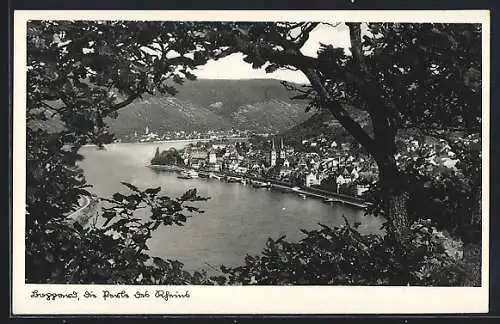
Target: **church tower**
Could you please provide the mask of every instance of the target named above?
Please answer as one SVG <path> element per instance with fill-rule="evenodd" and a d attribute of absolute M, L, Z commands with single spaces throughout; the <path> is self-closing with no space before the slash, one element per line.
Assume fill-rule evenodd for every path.
<path fill-rule="evenodd" d="M 284 147 L 283 138 L 281 138 L 280 153 L 280 159 L 283 160 L 286 158 L 285 148 Z"/>
<path fill-rule="evenodd" d="M 272 141 L 272 146 L 270 154 L 270 166 L 273 167 L 276 165 L 276 151 L 274 141 L 274 137 Z"/>

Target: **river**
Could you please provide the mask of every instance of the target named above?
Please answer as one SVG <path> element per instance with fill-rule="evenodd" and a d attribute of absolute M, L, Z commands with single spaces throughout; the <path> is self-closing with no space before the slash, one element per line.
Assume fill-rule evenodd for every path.
<path fill-rule="evenodd" d="M 237 183 L 227 183 L 212 179 L 178 179 L 175 173 L 158 172 L 146 167 L 158 146 L 162 151 L 171 147 L 180 149 L 190 142 L 162 143 L 119 143 L 106 145 L 106 150 L 98 150 L 92 146 L 83 147 L 80 152 L 85 157 L 80 163 L 89 184 L 93 186 L 90 191 L 101 197 L 109 197 L 117 191 L 128 192 L 120 181 L 129 182 L 141 188 L 162 186 L 162 193 L 175 198 L 190 188 L 197 188 L 200 196 L 210 197 L 209 201 L 197 203 L 205 212 L 189 218 L 185 226 L 160 227 L 149 242 L 150 254 L 164 258 L 178 260 L 184 264 L 186 270 L 211 269 L 220 265 L 234 266 L 242 264 L 246 254 L 256 255 L 264 248 L 267 237 L 277 238 L 285 234 L 288 241 L 299 241 L 303 236 L 299 229 L 319 229 L 318 222 L 330 226 L 336 226 L 344 223 L 343 214 L 351 223 L 362 222 L 359 229 L 361 233 L 378 232 L 383 220 L 372 216 L 365 216 L 363 211 L 340 205 L 328 205 L 319 200 L 311 198 L 303 199 L 292 193 L 282 193 L 265 189 L 258 189 Z"/>

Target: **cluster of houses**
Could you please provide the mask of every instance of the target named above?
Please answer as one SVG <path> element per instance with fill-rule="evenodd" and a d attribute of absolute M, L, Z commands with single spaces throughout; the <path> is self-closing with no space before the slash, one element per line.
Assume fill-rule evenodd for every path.
<path fill-rule="evenodd" d="M 161 133 L 153 131 L 147 125 L 143 131 L 134 131 L 134 134 L 126 135 L 122 138 L 118 139 L 117 142 L 127 141 L 138 142 L 150 142 L 170 140 L 178 140 L 201 139 L 218 140 L 232 138 L 245 138 L 249 136 L 249 131 L 232 129 L 226 130 L 210 130 L 203 132 L 192 130 L 194 131 L 170 131 Z"/>
<path fill-rule="evenodd" d="M 181 153 L 184 164 L 192 168 L 216 172 L 225 172 L 271 178 L 286 182 L 292 182 L 307 187 L 318 186 L 326 179 L 331 179 L 333 175 L 338 186 L 356 182 L 365 173 L 373 171 L 373 166 L 365 159 L 350 154 L 350 146 L 345 144 L 329 143 L 329 149 L 326 155 L 319 152 L 296 151 L 292 145 L 285 145 L 282 137 L 277 145 L 273 137 L 267 150 L 255 146 L 248 142 L 242 143 L 237 142 L 220 144 L 210 143 L 200 143 L 186 147 Z M 320 141 L 319 146 L 325 146 Z"/>
<path fill-rule="evenodd" d="M 338 143 L 333 140 L 319 136 L 313 139 L 304 140 L 298 145 L 285 145 L 283 137 L 277 139 L 273 137 L 258 143 L 248 141 L 240 142 L 233 140 L 212 140 L 189 145 L 179 153 L 183 164 L 195 169 L 216 172 L 224 172 L 242 175 L 248 175 L 278 180 L 306 187 L 312 187 L 316 186 L 334 188 L 350 187 L 355 189 L 357 194 L 361 194 L 368 188 L 368 184 L 377 180 L 377 168 L 373 160 L 352 146 L 350 142 Z M 414 155 L 423 148 L 436 153 L 427 158 L 432 165 L 447 169 L 453 169 L 456 161 L 454 154 L 446 144 L 438 141 L 432 143 L 428 141 L 420 142 L 413 138 L 405 140 L 406 151 L 404 155 L 405 159 Z M 395 156 L 397 164 L 402 163 L 403 157 L 399 154 Z"/>
<path fill-rule="evenodd" d="M 190 146 L 183 150 L 181 156 L 185 165 L 192 167 L 194 169 L 203 169 L 209 171 L 216 172 L 229 171 L 243 174 L 248 172 L 247 164 L 244 162 L 245 158 L 236 150 L 236 146 L 233 144 L 217 144 L 199 143 L 198 145 Z"/>

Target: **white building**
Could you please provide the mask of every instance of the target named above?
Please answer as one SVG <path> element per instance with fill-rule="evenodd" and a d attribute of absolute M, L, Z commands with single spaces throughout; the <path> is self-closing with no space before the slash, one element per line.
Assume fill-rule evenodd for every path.
<path fill-rule="evenodd" d="M 341 174 L 337 177 L 336 181 L 337 185 L 341 185 L 345 184 L 349 182 L 350 181 Z"/>
<path fill-rule="evenodd" d="M 357 191 L 357 195 L 360 196 L 369 189 L 369 186 L 365 185 L 357 185 L 356 187 Z"/>
<path fill-rule="evenodd" d="M 215 164 L 217 162 L 217 158 L 216 155 L 215 150 L 210 150 L 208 156 L 208 160 L 209 164 Z"/>
<path fill-rule="evenodd" d="M 310 187 L 313 185 L 319 185 L 320 183 L 319 179 L 318 179 L 317 175 L 311 172 L 312 173 L 306 174 L 305 179 L 305 185 L 306 187 Z"/>
<path fill-rule="evenodd" d="M 358 179 L 359 175 L 357 168 L 353 168 L 352 172 L 351 173 L 351 178 L 354 180 Z"/>
<path fill-rule="evenodd" d="M 248 172 L 248 168 L 247 167 L 239 166 L 235 169 L 235 172 L 242 174 L 244 174 Z"/>
<path fill-rule="evenodd" d="M 239 165 L 237 161 L 230 161 L 229 166 L 228 164 L 228 169 L 231 171 L 235 171 L 238 167 Z"/>

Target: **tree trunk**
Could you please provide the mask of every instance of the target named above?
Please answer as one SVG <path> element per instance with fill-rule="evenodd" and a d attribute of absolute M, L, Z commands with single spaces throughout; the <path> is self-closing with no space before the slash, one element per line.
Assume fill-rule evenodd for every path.
<path fill-rule="evenodd" d="M 410 221 L 407 207 L 407 203 L 409 198 L 409 194 L 405 188 L 403 179 L 397 167 L 394 158 L 386 157 L 378 161 L 380 183 L 382 187 L 383 197 L 383 207 L 386 219 L 389 223 L 388 234 L 392 236 L 395 244 L 396 254 L 400 261 L 401 269 L 397 276 L 396 284 L 403 286 L 408 285 L 410 280 L 409 266 L 407 258 L 408 242 L 410 238 Z"/>
<path fill-rule="evenodd" d="M 388 194 L 386 198 L 385 208 L 385 212 L 388 219 L 391 223 L 392 229 L 394 231 L 394 235 L 397 242 L 405 248 L 409 237 L 410 223 L 407 208 L 407 203 L 409 196 L 407 191 L 403 191 L 396 193 Z"/>
<path fill-rule="evenodd" d="M 378 163 L 380 182 L 383 191 L 385 216 L 390 223 L 396 242 L 404 249 L 409 237 L 410 227 L 410 223 L 407 206 L 409 195 L 404 185 L 403 179 L 399 171 L 393 158 L 386 157 L 379 161 Z"/>

